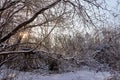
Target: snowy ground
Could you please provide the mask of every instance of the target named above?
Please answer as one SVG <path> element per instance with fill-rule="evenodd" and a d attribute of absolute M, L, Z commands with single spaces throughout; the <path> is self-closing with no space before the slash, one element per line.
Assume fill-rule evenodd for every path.
<path fill-rule="evenodd" d="M 96 73 L 95 71 L 81 70 L 79 71 L 71 72 L 59 74 L 54 74 L 46 75 L 42 75 L 38 73 L 24 72 L 26 73 L 20 72 L 19 73 L 14 79 L 15 80 L 107 80 L 105 79 L 111 76 L 109 72 L 100 72 Z M 12 74 L 7 75 L 10 77 L 16 76 L 14 74 L 14 73 Z M 2 78 L 2 73 L 1 76 Z"/>

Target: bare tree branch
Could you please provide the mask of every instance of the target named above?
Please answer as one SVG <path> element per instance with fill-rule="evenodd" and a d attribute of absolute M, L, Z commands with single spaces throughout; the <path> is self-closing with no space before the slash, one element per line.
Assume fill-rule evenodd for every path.
<path fill-rule="evenodd" d="M 4 7 L 0 8 L 0 12 L 5 10 L 18 3 L 20 1 L 18 0 L 17 1 L 13 1 L 9 3 L 6 7 L 2 6 Z"/>
<path fill-rule="evenodd" d="M 0 39 L 0 43 L 5 41 L 11 37 L 12 35 L 16 34 L 16 32 L 24 26 L 25 26 L 33 21 L 34 21 L 34 20 L 38 15 L 42 13 L 46 10 L 49 9 L 54 6 L 59 2 L 62 0 L 58 0 L 49 5 L 41 9 L 37 12 L 28 20 L 20 24 L 10 32 L 6 35 L 4 36 Z"/>

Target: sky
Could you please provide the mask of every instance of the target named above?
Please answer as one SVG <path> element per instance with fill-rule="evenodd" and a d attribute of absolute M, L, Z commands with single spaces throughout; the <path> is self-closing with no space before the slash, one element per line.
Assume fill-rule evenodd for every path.
<path fill-rule="evenodd" d="M 109 7 L 112 11 L 112 15 L 115 17 L 111 18 L 112 20 L 112 22 L 113 20 L 115 24 L 120 25 L 119 22 L 120 24 L 120 19 L 119 21 L 120 17 L 120 0 L 106 0 L 107 3 Z M 119 4 L 118 5 L 118 3 L 119 3 Z"/>
<path fill-rule="evenodd" d="M 117 1 L 119 1 L 120 2 L 120 0 L 106 0 L 106 3 L 107 3 L 107 7 L 110 10 L 111 10 L 110 13 L 109 12 L 105 11 L 103 13 L 105 13 L 106 15 L 105 17 L 107 16 L 108 19 L 107 19 L 108 21 L 106 21 L 105 25 L 104 25 L 105 27 L 108 26 L 108 27 L 110 26 L 113 25 L 113 28 L 116 23 L 116 25 L 119 25 L 120 21 L 119 19 L 120 19 L 120 15 L 118 15 L 120 13 L 120 6 L 117 6 Z M 81 24 L 80 23 L 78 24 L 78 23 L 74 23 L 78 25 L 75 25 L 76 27 L 74 29 L 71 29 L 72 31 L 69 30 L 69 31 L 65 31 L 65 32 L 63 30 L 61 31 L 63 33 L 63 32 L 67 34 L 69 33 L 70 34 L 70 32 L 74 32 L 74 29 L 76 30 L 85 30 L 85 28 L 83 28 L 80 26 Z M 100 25 L 100 28 L 102 23 L 100 23 L 96 21 L 97 23 L 96 24 Z M 92 30 L 86 29 L 87 32 L 92 32 Z M 98 0 L 98 1 L 103 1 L 103 0 Z M 104 17 L 104 15 L 102 15 Z M 57 31 L 56 33 L 58 33 Z M 102 10 L 101 13 L 102 13 Z M 95 16 L 93 15 L 93 16 Z M 105 21 L 105 20 L 103 19 Z M 87 5 L 86 5 L 87 6 Z M 116 16 L 117 15 L 117 16 Z M 115 17 L 114 16 L 115 16 Z M 103 25 L 102 25 L 103 26 Z M 36 31 L 36 30 L 35 30 Z"/>

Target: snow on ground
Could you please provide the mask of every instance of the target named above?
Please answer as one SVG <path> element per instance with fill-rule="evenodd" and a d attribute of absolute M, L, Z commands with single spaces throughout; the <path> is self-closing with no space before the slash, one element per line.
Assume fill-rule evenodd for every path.
<path fill-rule="evenodd" d="M 100 72 L 96 73 L 95 71 L 82 70 L 80 71 L 70 72 L 66 73 L 58 74 L 42 75 L 38 73 L 24 72 L 26 73 L 20 72 L 19 75 L 16 76 L 15 80 L 106 80 L 104 79 L 110 76 L 111 76 L 109 72 Z M 14 74 L 10 74 L 12 75 L 8 75 L 10 76 L 14 76 Z"/>

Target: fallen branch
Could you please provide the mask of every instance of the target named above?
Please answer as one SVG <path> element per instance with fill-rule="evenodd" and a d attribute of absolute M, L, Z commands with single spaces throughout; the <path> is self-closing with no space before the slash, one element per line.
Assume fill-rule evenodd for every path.
<path fill-rule="evenodd" d="M 10 51 L 0 52 L 0 55 L 6 55 L 13 54 L 26 53 L 30 53 L 31 51 L 32 50 L 26 51 L 22 50 L 20 51 Z"/>

